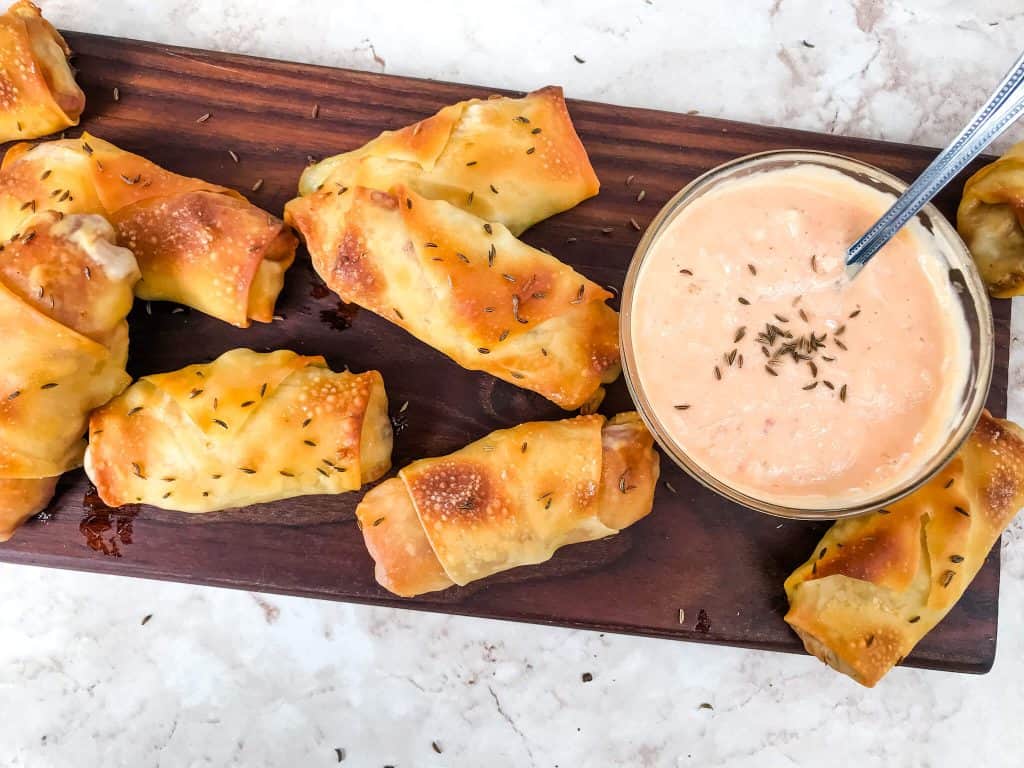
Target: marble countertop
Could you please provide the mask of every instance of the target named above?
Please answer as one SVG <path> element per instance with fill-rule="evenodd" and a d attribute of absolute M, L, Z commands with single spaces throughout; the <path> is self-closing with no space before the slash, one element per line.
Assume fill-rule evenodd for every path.
<path fill-rule="evenodd" d="M 869 766 L 1018 765 L 1024 687 L 1024 524 L 1019 519 L 1005 538 L 998 654 L 993 672 L 981 677 L 896 669 L 875 690 L 867 691 L 808 657 L 782 655 L 4 565 L 0 565 L 0 760 L 3 766 L 332 766 L 584 766 Z M 953 134 L 1016 55 L 1024 33 L 1024 14 L 1001 0 L 848 0 L 744 0 L 730 4 L 631 0 L 550 3 L 532 0 L 500 5 L 456 0 L 435 3 L 236 0 L 37 0 L 59 27 L 339 66 L 525 89 L 560 82 L 570 96 L 847 134 L 940 145 Z M 1024 326 L 1016 306 L 1010 382 L 1011 415 L 1024 419 Z M 1000 146 L 1024 137 L 1020 126 Z"/>

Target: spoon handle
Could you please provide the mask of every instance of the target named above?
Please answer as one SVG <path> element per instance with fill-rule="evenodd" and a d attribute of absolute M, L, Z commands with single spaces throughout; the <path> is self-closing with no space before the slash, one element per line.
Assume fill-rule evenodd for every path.
<path fill-rule="evenodd" d="M 846 261 L 847 267 L 862 266 L 903 226 L 942 188 L 959 173 L 1024 112 L 1024 53 L 1022 53 L 989 99 L 952 143 L 944 149 L 888 210 L 848 251 Z"/>

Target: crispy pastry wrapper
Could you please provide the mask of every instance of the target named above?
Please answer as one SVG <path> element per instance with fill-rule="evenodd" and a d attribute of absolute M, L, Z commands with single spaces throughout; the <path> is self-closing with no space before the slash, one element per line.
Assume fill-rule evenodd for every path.
<path fill-rule="evenodd" d="M 97 213 L 109 219 L 117 230 L 118 243 L 133 250 L 143 275 L 135 290 L 140 299 L 176 301 L 239 327 L 248 327 L 251 321 L 271 322 L 286 271 L 293 261 L 298 240 L 281 220 L 254 206 L 235 190 L 169 172 L 147 160 L 86 133 L 81 138 L 54 141 L 37 145 L 17 144 L 8 151 L 0 168 L 0 237 L 8 237 L 22 229 L 25 218 L 34 210 Z"/>
<path fill-rule="evenodd" d="M 42 510 L 49 501 L 61 473 L 81 465 L 85 444 L 83 439 L 89 412 L 118 394 L 131 382 L 125 368 L 128 345 L 127 315 L 133 302 L 132 288 L 140 276 L 132 252 L 114 245 L 115 232 L 101 216 L 74 215 L 61 218 L 51 212 L 32 216 L 19 239 L 0 245 L 0 419 L 0 541 L 7 540 L 24 520 Z"/>
<path fill-rule="evenodd" d="M 76 125 L 85 106 L 85 96 L 76 83 L 68 61 L 71 51 L 62 36 L 43 17 L 39 8 L 26 0 L 22 0 L 12 5 L 0 18 L 0 142 L 37 138 Z"/>
<path fill-rule="evenodd" d="M 289 203 L 285 217 L 302 232 L 319 275 L 343 300 L 359 304 L 388 319 L 470 370 L 481 370 L 516 385 L 537 392 L 565 409 L 577 409 L 620 374 L 617 313 L 605 303 L 611 294 L 550 255 L 524 244 L 501 224 L 485 222 L 446 202 L 426 198 L 401 184 L 386 192 L 357 186 L 343 191 L 327 187 Z"/>
<path fill-rule="evenodd" d="M 592 415 L 552 422 L 533 422 L 498 431 L 448 456 L 416 461 L 365 495 L 356 512 L 380 584 L 397 595 L 410 596 L 464 584 L 511 568 L 544 562 L 561 546 L 610 536 L 650 513 L 660 465 L 651 437 L 636 414 L 630 411 L 607 421 L 603 415 Z"/>
<path fill-rule="evenodd" d="M 235 348 L 208 364 L 191 365 L 170 373 L 145 376 L 92 416 L 85 467 L 102 500 L 113 507 L 136 502 L 184 512 L 202 513 L 311 494 L 332 494 L 355 490 L 389 471 L 392 433 L 382 378 L 376 370 L 360 374 L 331 372 L 321 356 L 308 357 L 284 350 L 267 353 Z"/>
<path fill-rule="evenodd" d="M 387 131 L 361 148 L 323 160 L 304 171 L 298 190 L 303 197 L 326 188 L 333 193 L 343 186 L 388 190 L 401 183 L 424 197 L 448 202 L 487 221 L 500 223 L 516 235 L 541 220 L 571 208 L 599 192 L 599 182 L 570 118 L 561 88 L 550 86 L 518 98 L 471 99 L 441 109 L 437 114 L 397 131 Z"/>
<path fill-rule="evenodd" d="M 947 467 L 916 492 L 882 511 L 837 522 L 819 543 L 810 559 L 793 573 L 784 584 L 791 608 L 785 618 L 804 642 L 807 651 L 863 685 L 872 687 L 913 648 L 955 605 L 983 565 L 988 552 L 1024 502 L 1024 430 L 1012 422 L 993 418 L 986 410 L 971 436 Z"/>
<path fill-rule="evenodd" d="M 975 173 L 965 184 L 963 195 L 957 214 L 957 228 L 966 243 L 991 294 L 1002 299 L 1024 294 L 1024 141 L 1012 147 L 1004 156 Z"/>

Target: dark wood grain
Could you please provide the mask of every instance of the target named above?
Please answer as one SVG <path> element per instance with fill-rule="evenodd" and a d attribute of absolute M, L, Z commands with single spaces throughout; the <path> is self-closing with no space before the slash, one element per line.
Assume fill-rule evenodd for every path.
<path fill-rule="evenodd" d="M 653 515 L 616 538 L 565 549 L 543 567 L 516 570 L 468 588 L 413 600 L 398 600 L 379 588 L 352 516 L 359 494 L 295 499 L 256 508 L 195 517 L 142 508 L 111 512 L 86 504 L 87 481 L 79 471 L 66 476 L 51 510 L 0 547 L 2 560 L 204 584 L 785 651 L 800 651 L 799 641 L 784 623 L 783 579 L 806 557 L 826 525 L 779 521 L 729 504 L 692 481 L 665 459 L 662 475 L 678 492 L 659 487 Z M 89 100 L 82 127 L 180 173 L 195 175 L 246 191 L 260 178 L 265 182 L 253 202 L 279 214 L 307 161 L 356 147 L 384 129 L 400 127 L 458 100 L 495 93 L 494 89 L 322 68 L 70 33 L 81 81 Z M 242 331 L 194 312 L 164 304 L 138 304 L 131 317 L 131 374 L 164 371 L 211 358 L 235 346 L 324 354 L 335 368 L 382 371 L 398 425 L 394 460 L 398 467 L 417 457 L 447 453 L 494 429 L 528 420 L 558 417 L 563 413 L 536 395 L 461 368 L 384 320 L 341 303 L 321 286 L 302 251 L 279 303 L 279 322 Z M 671 195 L 697 175 L 733 157 L 774 148 L 808 147 L 851 155 L 910 179 L 933 157 L 933 150 L 586 102 L 571 102 L 572 116 L 603 183 L 601 195 L 526 232 L 525 240 L 548 249 L 599 283 L 619 288 L 639 235 L 629 224 L 631 217 L 644 226 Z M 994 657 L 999 569 L 998 545 L 962 601 L 906 662 L 913 665 L 972 672 L 986 672 Z M 1009 333 L 1009 302 L 995 302 L 998 354 L 989 406 L 997 415 L 1005 412 Z M 612 387 L 603 409 L 608 414 L 631 407 L 622 381 Z M 951 215 L 962 185 L 956 182 L 937 201 Z"/>

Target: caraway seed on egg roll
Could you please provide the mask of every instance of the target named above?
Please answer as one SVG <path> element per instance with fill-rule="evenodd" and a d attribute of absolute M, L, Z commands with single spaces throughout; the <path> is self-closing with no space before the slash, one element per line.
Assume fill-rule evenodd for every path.
<path fill-rule="evenodd" d="M 311 494 L 333 494 L 356 490 L 386 473 L 390 467 L 392 432 L 382 378 L 376 370 L 359 374 L 331 371 L 321 356 L 302 356 L 287 350 L 264 353 L 235 348 L 208 364 L 191 365 L 174 372 L 144 376 L 117 398 L 92 415 L 85 469 L 105 504 L 116 506 L 137 502 L 181 512 L 202 513 Z"/>
<path fill-rule="evenodd" d="M 487 221 L 505 225 L 515 236 L 541 220 L 571 208 L 599 192 L 599 182 L 570 118 L 560 87 L 549 86 L 519 98 L 500 97 L 467 100 L 444 108 L 432 116 L 397 131 L 387 131 L 358 149 L 323 160 L 305 169 L 299 184 L 299 195 L 306 196 L 325 189 L 335 193 L 339 188 L 359 186 L 386 191 L 401 183 L 428 199 L 444 200 Z"/>
<path fill-rule="evenodd" d="M 101 216 L 38 213 L 26 222 L 21 236 L 0 245 L 0 480 L 0 541 L 6 541 L 24 520 L 46 508 L 61 474 L 82 464 L 85 434 L 89 412 L 121 392 L 131 381 L 125 370 L 128 348 L 128 329 L 126 318 L 133 301 L 132 289 L 140 274 L 131 252 L 114 244 L 114 230 Z"/>
<path fill-rule="evenodd" d="M 837 522 L 820 541 L 809 560 L 796 570 L 784 583 L 790 607 L 785 619 L 802 639 L 808 652 L 865 686 L 873 686 L 948 614 L 982 567 L 991 548 L 1024 503 L 1024 430 L 1012 422 L 994 418 L 985 410 L 969 439 L 945 468 L 912 494 L 878 512 Z"/>
<path fill-rule="evenodd" d="M 448 456 L 418 460 L 367 493 L 355 511 L 368 549 L 374 560 L 377 582 L 396 595 L 411 596 L 465 584 L 511 568 L 544 562 L 564 545 L 605 538 L 649 514 L 660 469 L 652 438 L 635 412 L 628 412 L 608 420 L 597 414 L 550 422 L 532 422 L 495 432 Z"/>
<path fill-rule="evenodd" d="M 398 325 L 468 369 L 484 371 L 517 386 L 537 392 L 567 410 L 578 408 L 602 394 L 602 384 L 612 382 L 620 372 L 617 313 L 605 303 L 612 294 L 553 257 L 518 240 L 504 225 L 484 221 L 444 201 L 428 199 L 401 184 L 388 192 L 359 187 L 343 190 L 328 188 L 289 203 L 285 216 L 303 234 L 317 272 L 342 299 L 367 308 Z"/>
<path fill-rule="evenodd" d="M 142 274 L 135 293 L 142 299 L 179 302 L 238 327 L 248 327 L 252 321 L 271 322 L 286 271 L 294 260 L 297 239 L 281 220 L 250 203 L 239 192 L 201 180 L 172 173 L 141 157 L 121 149 L 85 132 L 81 137 L 36 144 L 21 143 L 9 149 L 0 168 L 0 237 L 9 237 L 22 229 L 25 218 L 35 210 L 54 210 L 64 213 L 99 213 L 116 227 L 118 243 L 133 250 Z"/>

